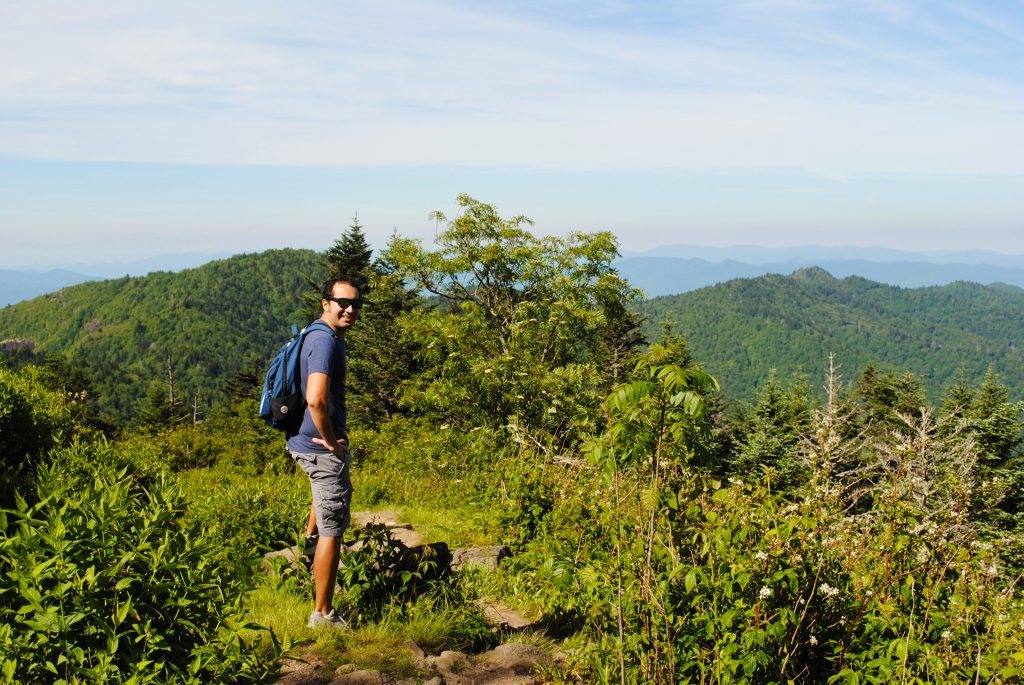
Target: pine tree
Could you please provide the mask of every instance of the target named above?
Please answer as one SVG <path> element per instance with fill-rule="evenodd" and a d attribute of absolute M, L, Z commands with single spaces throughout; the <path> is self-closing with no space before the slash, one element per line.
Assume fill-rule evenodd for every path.
<path fill-rule="evenodd" d="M 326 276 L 325 280 L 345 274 L 353 277 L 357 280 L 356 284 L 364 298 L 368 295 L 368 291 L 374 276 L 372 261 L 373 252 L 366 240 L 363 228 L 358 219 L 358 215 L 355 215 L 348 229 L 326 252 L 324 256 L 326 265 Z"/>
<path fill-rule="evenodd" d="M 1007 388 L 1000 383 L 993 369 L 990 366 L 977 393 L 968 415 L 981 451 L 981 462 L 987 466 L 999 468 L 1006 466 L 1016 454 L 1021 442 L 1021 428 L 1020 415 L 1024 407 L 1024 403 L 1010 401 Z"/>
<path fill-rule="evenodd" d="M 359 321 L 345 336 L 349 360 L 347 383 L 347 409 L 350 425 L 374 425 L 392 416 L 399 411 L 401 384 L 415 373 L 417 366 L 415 359 L 415 344 L 404 335 L 400 327 L 400 319 L 419 305 L 421 298 L 413 291 L 408 290 L 392 265 L 380 259 L 372 262 L 373 252 L 366 239 L 357 215 L 346 231 L 324 254 L 325 280 L 344 274 L 354 277 L 365 304 Z M 316 317 L 320 311 L 320 290 L 315 295 Z"/>
<path fill-rule="evenodd" d="M 773 486 L 779 490 L 786 490 L 798 485 L 808 477 L 801 459 L 801 438 L 810 428 L 812 414 L 805 381 L 798 376 L 787 389 L 776 380 L 773 369 L 767 383 L 759 392 L 754 406 L 747 409 L 741 408 L 732 422 L 736 444 L 735 451 L 730 461 L 729 473 L 739 475 L 757 473 L 759 468 L 770 468 L 774 470 Z"/>

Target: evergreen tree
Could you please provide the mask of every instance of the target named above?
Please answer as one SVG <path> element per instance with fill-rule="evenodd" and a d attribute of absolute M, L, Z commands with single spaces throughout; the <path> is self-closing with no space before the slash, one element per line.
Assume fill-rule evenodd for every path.
<path fill-rule="evenodd" d="M 1001 384 L 991 366 L 987 372 L 973 402 L 968 417 L 976 434 L 981 453 L 981 460 L 984 465 L 994 468 L 1006 467 L 1017 454 L 1021 441 L 1021 427 L 1020 416 L 1024 406 L 1024 402 L 1011 402 L 1006 387 Z"/>
<path fill-rule="evenodd" d="M 902 417 L 920 417 L 922 410 L 929 406 L 920 381 L 912 372 L 878 371 L 870 362 L 863 371 L 855 386 L 855 394 L 857 401 L 857 417 L 859 425 L 871 435 L 881 436 L 890 431 L 902 432 L 906 430 L 906 423 Z"/>
<path fill-rule="evenodd" d="M 356 279 L 356 284 L 364 298 L 368 296 L 372 281 L 375 274 L 372 263 L 372 256 L 373 252 L 366 241 L 363 227 L 360 223 L 356 214 L 349 227 L 342 235 L 325 253 L 326 275 L 325 280 L 344 274 L 350 275 Z"/>
<path fill-rule="evenodd" d="M 806 385 L 802 377 L 797 377 L 789 388 L 781 387 L 772 370 L 768 383 L 759 391 L 755 405 L 748 408 L 741 407 L 733 421 L 735 449 L 729 464 L 730 473 L 741 476 L 756 473 L 761 469 L 770 468 L 774 471 L 773 485 L 782 492 L 791 489 L 806 480 L 806 469 L 801 458 L 801 439 L 810 427 L 812 415 Z"/>
<path fill-rule="evenodd" d="M 351 425 L 373 425 L 394 415 L 399 409 L 400 385 L 416 371 L 415 346 L 400 329 L 401 316 L 416 309 L 421 299 L 414 291 L 407 289 L 391 264 L 385 260 L 372 261 L 373 254 L 357 216 L 338 240 L 324 254 L 325 280 L 344 274 L 354 278 L 364 302 L 360 320 L 345 336 L 349 362 L 347 380 L 347 411 Z M 320 293 L 318 284 L 315 299 L 316 318 L 320 312 Z"/>
<path fill-rule="evenodd" d="M 148 388 L 146 397 L 142 404 L 136 417 L 136 423 L 143 431 L 154 432 L 182 423 L 186 418 L 186 410 L 179 398 L 172 393 L 166 383 L 159 381 L 152 381 Z"/>

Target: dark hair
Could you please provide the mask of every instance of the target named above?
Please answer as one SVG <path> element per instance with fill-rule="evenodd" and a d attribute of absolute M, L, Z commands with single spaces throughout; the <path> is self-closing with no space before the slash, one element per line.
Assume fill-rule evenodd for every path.
<path fill-rule="evenodd" d="M 356 289 L 360 297 L 362 294 L 361 289 L 356 280 L 353 276 L 346 274 L 340 274 L 324 282 L 322 290 L 322 299 L 326 299 L 333 296 L 333 288 L 335 284 L 340 283 L 348 285 Z"/>

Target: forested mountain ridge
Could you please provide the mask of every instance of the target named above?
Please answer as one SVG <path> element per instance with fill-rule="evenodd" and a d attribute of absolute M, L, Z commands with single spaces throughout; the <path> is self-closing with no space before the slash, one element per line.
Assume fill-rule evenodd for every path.
<path fill-rule="evenodd" d="M 772 275 L 735 280 L 679 295 L 656 298 L 639 304 L 648 340 L 658 340 L 665 320 L 673 321 L 673 330 L 686 338 L 694 353 L 721 382 L 725 394 L 749 399 L 775 369 L 781 377 L 802 370 L 816 389 L 829 353 L 834 351 L 848 381 L 868 363 L 915 372 L 923 377 L 930 397 L 935 400 L 963 368 L 975 383 L 991 364 L 1015 398 L 1024 398 L 1024 367 L 1021 346 L 1024 335 L 1024 291 L 1012 286 L 961 284 L 905 290 L 853 276 L 840 280 L 814 267 L 787 276 Z M 120 423 L 135 416 L 153 383 L 167 386 L 169 361 L 176 391 L 186 405 L 198 394 L 200 409 L 223 398 L 223 383 L 238 373 L 266 360 L 289 334 L 290 323 L 303 323 L 302 294 L 309 289 L 305 278 L 320 274 L 322 256 L 310 250 L 275 250 L 211 262 L 196 269 L 82 284 L 0 309 L 0 340 L 22 339 L 34 342 L 36 355 L 61 353 L 91 378 L 101 413 Z"/>
<path fill-rule="evenodd" d="M 35 355 L 65 354 L 72 366 L 80 367 L 92 381 L 102 415 L 121 420 L 135 416 L 152 383 L 168 384 L 169 365 L 174 388 L 185 405 L 197 398 L 200 408 L 222 398 L 224 381 L 272 354 L 290 334 L 290 323 L 303 324 L 302 296 L 309 289 L 305 277 L 317 275 L 322 266 L 322 256 L 313 251 L 287 249 L 240 255 L 176 273 L 165 272 L 82 284 L 0 309 L 0 340 L 21 339 L 35 344 Z"/>
<path fill-rule="evenodd" d="M 983 286 L 962 281 L 944 286 L 909 289 L 880 284 L 856 276 L 838 280 L 820 268 L 809 268 L 787 276 L 774 275 L 735 280 L 683 294 L 656 298 L 642 303 L 639 308 L 646 317 L 645 331 L 649 338 L 657 338 L 663 321 L 673 321 L 673 330 L 687 338 L 693 352 L 720 381 L 727 395 L 748 397 L 766 381 L 773 368 L 781 377 L 801 371 L 809 375 L 812 387 L 818 387 L 830 352 L 835 352 L 848 381 L 869 363 L 910 371 L 921 376 L 932 400 L 954 381 L 962 367 L 973 382 L 979 380 L 991 365 L 1015 398 L 1024 398 L 1024 291 L 1011 286 Z"/>

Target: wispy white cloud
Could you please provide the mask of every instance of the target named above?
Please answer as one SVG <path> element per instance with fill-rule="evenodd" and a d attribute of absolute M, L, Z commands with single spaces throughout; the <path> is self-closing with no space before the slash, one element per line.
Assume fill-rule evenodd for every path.
<path fill-rule="evenodd" d="M 211 164 L 421 164 L 506 165 L 569 169 L 791 167 L 837 172 L 862 171 L 1020 172 L 1024 159 L 1008 152 L 1008 143 L 1024 138 L 1024 86 L 989 57 L 967 54 L 980 32 L 998 33 L 976 6 L 895 2 L 831 3 L 795 0 L 752 0 L 713 4 L 699 12 L 678 3 L 523 4 L 387 1 L 372 3 L 295 2 L 142 3 L 112 0 L 94 3 L 22 3 L 10 8 L 0 31 L 0 117 L 0 155 L 21 158 L 145 161 Z M 949 18 L 974 13 L 978 17 L 965 28 Z"/>

